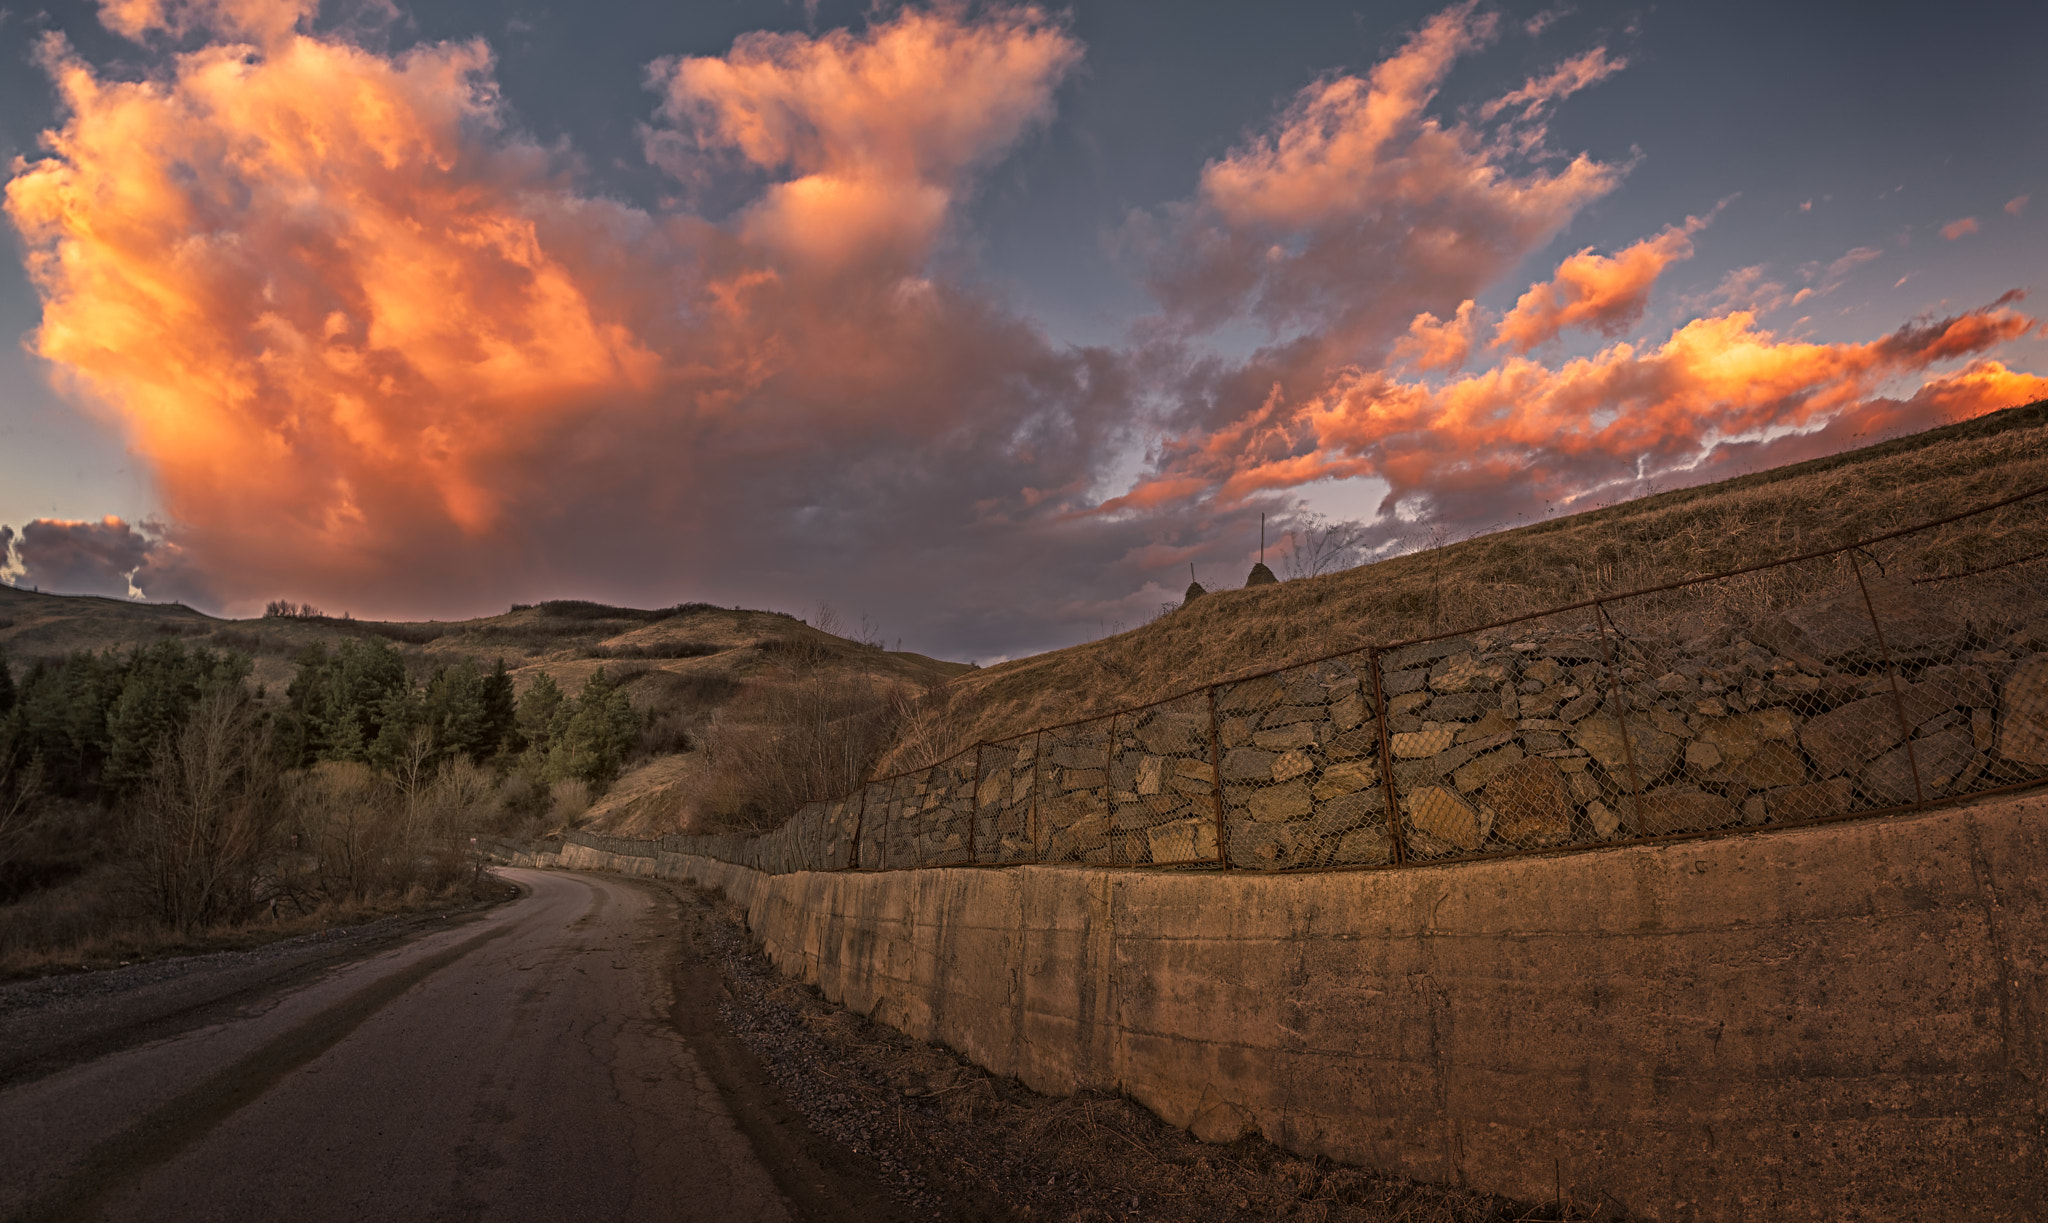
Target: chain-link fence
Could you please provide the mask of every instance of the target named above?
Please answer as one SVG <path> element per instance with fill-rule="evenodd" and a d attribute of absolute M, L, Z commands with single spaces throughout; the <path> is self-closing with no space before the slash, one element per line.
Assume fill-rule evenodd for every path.
<path fill-rule="evenodd" d="M 809 804 L 779 830 L 756 837 L 665 837 L 656 842 L 570 833 L 574 841 L 622 854 L 697 853 L 773 872 L 1045 863 L 1267 871 L 1372 868 L 1695 836 L 1880 814 L 2048 782 L 2048 488 L 1962 515 L 1805 557 L 1602 599 L 1472 630 L 1355 651 L 1210 685 L 1160 702 L 976 746 L 929 767 L 875 781 L 848 798 Z"/>

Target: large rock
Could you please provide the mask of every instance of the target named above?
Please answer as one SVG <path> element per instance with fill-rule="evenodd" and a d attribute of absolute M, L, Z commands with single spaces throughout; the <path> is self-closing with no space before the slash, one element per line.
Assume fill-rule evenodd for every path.
<path fill-rule="evenodd" d="M 1331 865 L 1352 865 L 1381 864 L 1392 859 L 1392 843 L 1384 827 L 1363 827 L 1342 835 L 1331 857 Z"/>
<path fill-rule="evenodd" d="M 1293 781 L 1260 789 L 1251 794 L 1246 806 L 1252 818 L 1261 823 L 1280 823 L 1308 816 L 1314 807 L 1307 783 L 1300 781 Z"/>
<path fill-rule="evenodd" d="M 1153 717 L 1136 728 L 1135 735 L 1148 751 L 1158 755 L 1169 755 L 1195 751 L 1206 746 L 1209 725 L 1206 716 L 1172 713 L 1162 713 Z"/>
<path fill-rule="evenodd" d="M 1275 760 L 1272 771 L 1272 779 L 1276 781 L 1287 781 L 1314 772 L 1317 766 L 1314 760 L 1302 751 L 1287 751 Z"/>
<path fill-rule="evenodd" d="M 2000 704 L 1997 732 L 1997 753 L 2008 760 L 2029 765 L 2048 765 L 2048 653 L 2023 660 L 2006 679 Z"/>
<path fill-rule="evenodd" d="M 1636 836 L 1651 836 L 1721 827 L 1741 822 L 1741 810 L 1719 794 L 1686 792 L 1660 791 L 1642 795 L 1640 801 L 1624 798 L 1621 802 L 1622 811 L 1629 818 Z"/>
<path fill-rule="evenodd" d="M 1484 801 L 1495 813 L 1493 831 L 1508 843 L 1524 848 L 1563 843 L 1571 838 L 1571 803 L 1564 774 L 1551 760 L 1529 757 L 1500 769 L 1485 786 Z"/>
<path fill-rule="evenodd" d="M 1480 847 L 1491 828 L 1491 813 L 1474 806 L 1449 787 L 1431 784 L 1415 791 L 1408 800 L 1409 822 L 1422 833 L 1456 849 L 1472 852 Z"/>
<path fill-rule="evenodd" d="M 1158 864 L 1214 861 L 1217 857 L 1216 827 L 1212 818 L 1196 816 L 1150 827 L 1146 833 L 1151 860 Z"/>
<path fill-rule="evenodd" d="M 1886 807 L 1916 802 L 1923 796 L 1929 800 L 1947 793 L 1975 754 L 1969 729 L 1959 726 L 1909 741 L 1872 759 L 1859 776 L 1859 786 L 1877 806 Z M 1916 792 L 1915 773 L 1920 783 Z"/>
<path fill-rule="evenodd" d="M 1624 722 L 1611 714 L 1601 713 L 1584 718 L 1571 731 L 1572 740 L 1595 759 L 1613 776 L 1626 782 L 1632 755 L 1636 778 L 1646 787 L 1669 771 L 1679 756 L 1682 742 L 1675 736 L 1656 729 L 1639 716 L 1625 719 L 1626 740 L 1623 733 Z"/>
<path fill-rule="evenodd" d="M 1306 851 L 1312 852 L 1313 839 L 1302 827 L 1290 824 L 1263 824 L 1233 819 L 1229 827 L 1228 857 L 1232 865 L 1252 869 L 1275 870 L 1288 868 L 1299 864 Z"/>
<path fill-rule="evenodd" d="M 1329 837 L 1371 822 L 1385 832 L 1385 802 L 1383 789 L 1375 787 L 1316 802 L 1311 828 L 1318 836 Z"/>
<path fill-rule="evenodd" d="M 1298 722 L 1275 728 L 1256 731 L 1252 737 L 1252 742 L 1258 747 L 1270 750 L 1283 750 L 1313 745 L 1317 741 L 1315 725 L 1307 722 Z"/>
<path fill-rule="evenodd" d="M 1328 706 L 1319 704 L 1315 705 L 1290 704 L 1277 707 L 1269 711 L 1263 716 L 1261 725 L 1266 728 L 1278 727 L 1296 723 L 1326 720 L 1329 714 Z"/>
<path fill-rule="evenodd" d="M 1509 676 L 1509 668 L 1504 662 L 1481 659 L 1471 654 L 1462 654 L 1452 657 L 1441 666 L 1432 670 L 1429 679 L 1429 686 L 1438 693 L 1463 693 L 1481 689 L 1495 692 Z"/>
<path fill-rule="evenodd" d="M 1279 704 L 1284 696 L 1285 689 L 1281 681 L 1273 677 L 1260 678 L 1222 686 L 1216 690 L 1216 707 L 1219 712 L 1238 712 L 1262 710 Z"/>
<path fill-rule="evenodd" d="M 1279 758 L 1276 752 L 1252 748 L 1233 748 L 1225 755 L 1223 763 L 1223 776 L 1226 781 L 1254 781 L 1271 779 L 1273 763 Z"/>
<path fill-rule="evenodd" d="M 1889 690 L 1848 703 L 1808 721 L 1799 729 L 1799 741 L 1824 778 L 1844 774 L 1904 741 L 1909 729 L 1945 710 L 1947 694 L 1936 687 L 1901 683 L 1897 697 Z"/>
<path fill-rule="evenodd" d="M 1469 794 L 1487 785 L 1498 772 L 1524 759 L 1524 753 L 1519 744 L 1509 743 L 1499 749 L 1477 757 L 1457 768 L 1452 775 L 1454 785 L 1460 792 Z"/>
<path fill-rule="evenodd" d="M 1834 817 L 1847 814 L 1851 808 L 1854 786 L 1849 778 L 1837 777 L 1827 781 L 1796 786 L 1770 792 L 1766 797 L 1769 817 L 1774 821 L 1783 822 Z"/>
<path fill-rule="evenodd" d="M 1798 751 L 1786 743 L 1766 740 L 1749 757 L 1734 765 L 1730 771 L 1752 788 L 1765 790 L 1802 784 L 1808 780 L 1805 761 Z"/>
<path fill-rule="evenodd" d="M 1319 799 L 1326 799 L 1376 786 L 1379 779 L 1378 770 L 1370 759 L 1337 763 L 1326 767 L 1313 787 L 1314 796 Z"/>
<path fill-rule="evenodd" d="M 1393 754 L 1397 759 L 1416 760 L 1432 757 L 1452 746 L 1456 732 L 1451 729 L 1432 730 L 1395 733 L 1390 738 L 1390 746 Z"/>

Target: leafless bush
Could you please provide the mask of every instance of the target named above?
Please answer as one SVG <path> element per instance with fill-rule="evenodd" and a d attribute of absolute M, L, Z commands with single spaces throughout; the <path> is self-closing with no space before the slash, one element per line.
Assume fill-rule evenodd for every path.
<path fill-rule="evenodd" d="M 151 909 L 169 926 L 179 931 L 245 918 L 257 904 L 259 876 L 279 814 L 280 782 L 270 748 L 268 729 L 248 692 L 222 688 L 202 697 L 184 729 L 157 747 L 147 779 L 134 801 L 130 838 L 140 887 Z"/>
<path fill-rule="evenodd" d="M 582 816 L 590 808 L 592 797 L 588 783 L 578 778 L 566 778 L 554 782 L 549 789 L 550 803 L 549 818 L 557 827 L 571 823 Z"/>
<path fill-rule="evenodd" d="M 278 874 L 278 889 L 301 904 L 337 901 L 359 902 L 378 895 L 440 889 L 462 872 L 462 838 L 470 832 L 495 828 L 502 821 L 504 802 L 494 777 L 462 756 L 427 769 L 418 743 L 400 757 L 393 775 L 378 774 L 359 762 L 325 762 L 293 777 L 289 788 L 297 859 Z"/>
<path fill-rule="evenodd" d="M 789 668 L 757 679 L 713 718 L 704 740 L 711 767 L 696 806 L 705 827 L 759 829 L 774 826 L 806 802 L 848 793 L 861 781 L 892 733 L 900 710 L 892 689 L 865 675 Z"/>
<path fill-rule="evenodd" d="M 1286 550 L 1282 557 L 1282 577 L 1287 580 L 1309 578 L 1350 568 L 1359 563 L 1366 536 L 1365 529 L 1355 522 L 1331 522 L 1315 512 L 1304 512 L 1296 517 L 1296 525 L 1285 534 Z"/>

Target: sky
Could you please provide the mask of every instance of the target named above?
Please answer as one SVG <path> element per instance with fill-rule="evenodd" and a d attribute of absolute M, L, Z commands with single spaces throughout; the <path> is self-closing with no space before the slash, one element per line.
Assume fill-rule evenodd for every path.
<path fill-rule="evenodd" d="M 875 3 L 582 4 L 282 0 L 110 0 L 0 9 L 0 143 L 11 248 L 1 272 L 0 581 L 253 614 L 277 597 L 372 618 L 460 618 L 558 596 L 654 606 L 693 601 L 867 617 L 891 646 L 988 663 L 1146 622 L 1196 575 L 1210 588 L 1241 585 L 1266 528 L 1275 565 L 1313 521 L 1352 523 L 1370 556 L 1794 460 L 2048 396 L 2048 339 L 2037 312 L 2048 241 L 2048 116 L 2025 55 L 2048 39 L 2040 6 L 1508 4 Z"/>

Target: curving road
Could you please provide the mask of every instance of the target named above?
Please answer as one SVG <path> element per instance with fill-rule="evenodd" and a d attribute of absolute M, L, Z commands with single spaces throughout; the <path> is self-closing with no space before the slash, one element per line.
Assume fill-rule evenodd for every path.
<path fill-rule="evenodd" d="M 646 885 L 609 877 L 504 869 L 529 894 L 484 916 L 334 970 L 307 984 L 238 1001 L 229 1016 L 165 1036 L 142 1033 L 126 1047 L 0 1090 L 0 1218 L 31 1220 L 670 1220 L 765 1221 L 895 1214 L 846 1169 L 831 1167 L 716 1021 L 716 976 L 687 950 L 672 896 Z"/>

